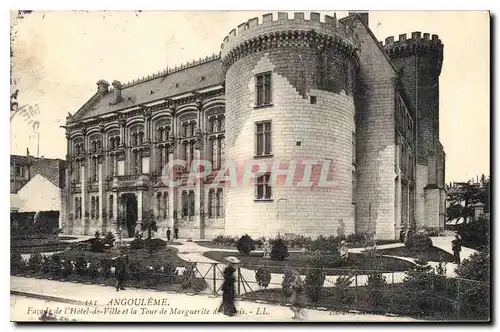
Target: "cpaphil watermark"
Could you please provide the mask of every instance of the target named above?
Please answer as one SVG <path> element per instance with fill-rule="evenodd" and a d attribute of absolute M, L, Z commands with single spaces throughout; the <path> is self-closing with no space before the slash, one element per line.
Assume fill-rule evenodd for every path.
<path fill-rule="evenodd" d="M 259 159 L 239 161 L 228 159 L 219 169 L 213 169 L 213 164 L 208 160 L 198 159 L 188 163 L 182 159 L 175 159 L 166 164 L 162 171 L 161 180 L 163 184 L 169 187 L 177 187 L 183 185 L 193 185 L 199 181 L 203 181 L 210 177 L 212 186 L 217 186 L 223 183 L 232 187 L 244 187 L 254 185 L 258 183 L 263 183 L 273 186 L 312 188 L 310 187 L 333 188 L 338 187 L 338 181 L 335 177 L 334 166 L 331 159 L 309 159 L 280 160 L 263 160 Z"/>

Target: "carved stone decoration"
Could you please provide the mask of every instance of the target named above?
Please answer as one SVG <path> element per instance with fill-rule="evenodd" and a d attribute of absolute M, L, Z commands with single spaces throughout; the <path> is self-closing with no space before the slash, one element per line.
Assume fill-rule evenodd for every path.
<path fill-rule="evenodd" d="M 174 148 L 174 144 L 169 144 L 167 148 L 167 150 L 169 154 L 173 154 L 175 149 Z"/>
<path fill-rule="evenodd" d="M 201 130 L 197 130 L 196 134 L 196 142 L 194 147 L 197 151 L 198 150 L 202 149 L 203 145 L 203 132 L 202 134 Z"/>
<path fill-rule="evenodd" d="M 126 115 L 122 114 L 120 115 L 119 115 L 118 119 L 118 123 L 120 127 L 124 127 L 126 123 L 127 117 Z"/>
<path fill-rule="evenodd" d="M 87 131 L 88 130 L 84 127 L 82 127 L 81 130 L 82 136 L 84 136 L 85 138 Z"/>
<path fill-rule="evenodd" d="M 104 123 L 101 122 L 100 124 L 99 122 L 98 129 L 100 133 L 103 133 L 104 131 L 105 126 Z"/>
<path fill-rule="evenodd" d="M 151 118 L 152 114 L 152 110 L 150 108 L 146 108 L 144 111 L 144 118 L 148 120 Z"/>

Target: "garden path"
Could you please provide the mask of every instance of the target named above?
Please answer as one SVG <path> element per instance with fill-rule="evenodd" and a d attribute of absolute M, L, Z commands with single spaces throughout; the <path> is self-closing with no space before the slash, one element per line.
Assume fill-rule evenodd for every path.
<path fill-rule="evenodd" d="M 20 296 L 26 296 L 37 299 L 30 302 L 29 306 L 36 310 L 63 308 L 63 313 L 55 316 L 61 316 L 81 321 L 94 322 L 98 321 L 107 322 L 117 321 L 122 322 L 164 322 L 168 321 L 185 322 L 193 322 L 222 321 L 226 322 L 245 321 L 256 322 L 261 321 L 292 322 L 292 312 L 286 306 L 259 303 L 252 301 L 236 301 L 236 307 L 241 312 L 238 316 L 229 317 L 213 312 L 218 308 L 221 301 L 221 296 L 213 297 L 201 294 L 197 295 L 182 294 L 170 292 L 161 292 L 143 289 L 135 289 L 131 288 L 117 293 L 113 287 L 106 287 L 76 283 L 71 283 L 11 276 L 11 320 L 27 320 L 36 321 L 41 314 L 28 314 L 26 302 L 30 300 Z M 71 315 L 64 313 L 65 307 L 77 309 L 83 307 L 85 301 L 96 301 L 98 306 L 102 311 L 110 300 L 119 300 L 150 299 L 159 301 L 165 298 L 168 305 L 163 307 L 155 306 L 148 306 L 148 309 L 159 309 L 156 313 L 150 310 L 148 314 L 141 314 L 141 307 L 147 307 L 143 305 L 121 306 L 113 306 L 120 309 L 131 308 L 136 310 L 138 314 L 119 314 L 111 313 L 91 314 L 79 313 Z M 319 321 L 340 322 L 348 321 L 355 322 L 362 322 L 419 321 L 411 318 L 354 313 L 343 313 L 306 309 L 306 321 L 311 322 Z M 162 308 L 167 309 L 167 313 L 159 313 Z M 263 313 L 264 307 L 267 314 L 258 314 L 258 310 Z M 172 314 L 171 309 L 179 309 Z M 200 310 L 198 313 L 190 310 Z M 61 304 L 53 302 L 66 302 Z M 185 309 L 191 311 L 186 313 Z M 66 303 L 71 303 L 69 307 Z"/>

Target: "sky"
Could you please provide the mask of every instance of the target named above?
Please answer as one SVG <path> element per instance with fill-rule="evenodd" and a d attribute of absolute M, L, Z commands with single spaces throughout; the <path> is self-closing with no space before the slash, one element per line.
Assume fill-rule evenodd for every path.
<path fill-rule="evenodd" d="M 49 158 L 66 158 L 66 144 L 63 126 L 69 111 L 72 115 L 96 92 L 98 80 L 127 82 L 196 59 L 219 52 L 221 42 L 229 31 L 251 18 L 262 15 L 267 12 L 234 11 L 216 12 L 108 11 L 102 12 L 39 11 L 27 15 L 22 19 L 15 19 L 16 13 L 11 13 L 11 30 L 14 36 L 12 47 L 14 55 L 12 62 L 13 91 L 19 89 L 18 104 L 39 108 L 39 144 L 31 126 L 26 119 L 18 115 L 11 122 L 11 153 L 25 155 L 28 147 L 31 155 L 36 155 L 39 146 L 39 155 Z M 490 173 L 490 32 L 488 12 L 456 11 L 398 12 L 376 11 L 370 13 L 370 27 L 379 40 L 405 33 L 416 31 L 438 34 L 444 45 L 444 59 L 440 82 L 440 138 L 446 153 L 446 181 L 462 181 L 478 175 Z M 346 16 L 347 12 L 336 12 L 338 18 Z M 333 15 L 333 10 L 322 14 Z"/>

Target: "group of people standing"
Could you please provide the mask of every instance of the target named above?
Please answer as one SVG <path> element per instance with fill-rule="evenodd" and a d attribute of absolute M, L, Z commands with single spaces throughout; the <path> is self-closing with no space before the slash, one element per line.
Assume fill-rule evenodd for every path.
<path fill-rule="evenodd" d="M 179 237 L 179 231 L 177 227 L 174 227 L 174 239 L 178 239 Z M 171 230 L 169 226 L 166 232 L 168 242 L 169 241 L 171 240 Z"/>

